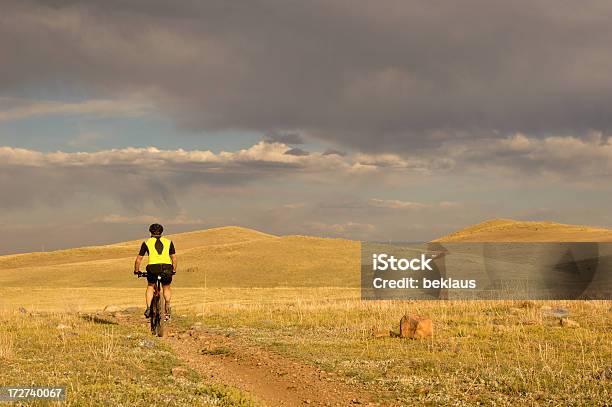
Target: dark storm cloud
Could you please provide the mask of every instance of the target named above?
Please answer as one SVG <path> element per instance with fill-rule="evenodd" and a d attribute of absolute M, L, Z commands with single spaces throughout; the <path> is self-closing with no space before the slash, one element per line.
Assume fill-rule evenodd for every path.
<path fill-rule="evenodd" d="M 304 144 L 304 140 L 299 133 L 284 133 L 272 132 L 266 136 L 266 142 L 275 142 L 292 145 L 300 144 Z"/>
<path fill-rule="evenodd" d="M 365 150 L 388 151 L 435 145 L 451 140 L 501 136 L 518 131 L 538 137 L 562 131 L 580 134 L 592 128 L 608 133 L 612 126 L 612 31 L 612 3 L 605 1 L 559 2 L 554 0 L 497 2 L 478 0 L 455 2 L 419 1 L 253 1 L 231 2 L 209 1 L 113 1 L 3 1 L 0 23 L 0 91 L 11 93 L 33 86 L 77 86 L 105 96 L 143 94 L 182 126 L 197 129 L 246 129 L 260 131 L 299 132 L 338 144 Z"/>
<path fill-rule="evenodd" d="M 308 156 L 309 154 L 309 152 L 299 148 L 295 147 L 286 151 L 284 154 L 288 155 L 299 156 Z"/>
<path fill-rule="evenodd" d="M 0 165 L 0 188 L 4 192 L 0 201 L 0 208 L 6 211 L 35 207 L 54 207 L 58 210 L 76 199 L 80 199 L 88 196 L 100 199 L 112 198 L 124 207 L 133 210 L 143 207 L 143 203 L 148 203 L 157 208 L 176 210 L 179 206 L 175 198 L 175 190 L 172 178 L 141 171 L 127 171 L 121 168 L 91 168 L 39 167 Z"/>
<path fill-rule="evenodd" d="M 326 149 L 323 153 L 323 155 L 335 155 L 344 156 L 347 154 L 343 152 L 335 149 Z"/>

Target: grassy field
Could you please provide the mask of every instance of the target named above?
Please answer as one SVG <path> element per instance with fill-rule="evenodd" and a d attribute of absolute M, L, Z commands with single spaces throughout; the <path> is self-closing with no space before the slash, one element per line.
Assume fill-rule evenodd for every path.
<path fill-rule="evenodd" d="M 180 270 L 176 277 L 174 307 L 181 317 L 176 322 L 178 330 L 199 321 L 212 330 L 314 365 L 368 391 L 392 405 L 605 405 L 611 397 L 612 357 L 612 301 L 509 302 L 505 301 L 360 301 L 359 297 L 359 242 L 298 236 L 277 237 L 239 228 L 222 228 L 173 236 L 179 251 Z M 175 385 L 170 369 L 183 363 L 164 343 L 150 338 L 145 328 L 136 332 L 128 326 L 97 323 L 80 318 L 78 312 L 93 312 L 111 304 L 123 308 L 143 305 L 143 281 L 131 276 L 132 262 L 140 242 L 127 242 L 106 246 L 1 257 L 0 282 L 3 288 L 0 300 L 0 385 L 13 382 L 16 377 L 24 377 L 24 384 L 65 384 L 72 392 L 71 405 L 100 404 L 165 404 L 170 393 L 178 405 L 205 404 L 213 398 L 224 405 L 249 405 L 250 401 L 233 389 L 208 385 L 191 370 Z M 534 241 L 548 241 L 559 233 L 569 240 L 590 240 L 593 232 L 602 238 L 611 231 L 518 222 L 513 229 L 507 221 L 492 221 L 450 236 L 448 240 L 482 241 L 482 237 L 523 241 L 529 233 Z M 372 332 L 398 330 L 400 317 L 406 312 L 414 312 L 434 319 L 434 337 L 420 341 L 373 337 Z M 554 310 L 561 309 L 578 327 L 560 326 Z M 139 346 L 146 339 L 155 342 L 153 347 Z M 27 308 L 27 315 L 16 311 L 19 307 Z M 57 329 L 61 323 L 69 329 Z"/>
<path fill-rule="evenodd" d="M 400 405 L 419 403 L 437 405 L 475 405 L 603 405 L 610 400 L 610 380 L 612 353 L 612 337 L 609 301 L 524 302 L 496 301 L 445 302 L 427 301 L 404 302 L 361 301 L 357 299 L 327 297 L 324 292 L 313 293 L 287 301 L 271 302 L 268 294 L 262 292 L 261 301 L 225 302 L 223 294 L 211 299 L 195 319 L 223 334 L 231 333 L 249 342 L 287 354 L 367 386 L 380 397 Z M 372 331 L 399 331 L 399 320 L 406 311 L 430 316 L 435 322 L 435 334 L 430 340 L 410 341 L 392 337 L 374 339 Z M 549 315 L 550 309 L 565 308 L 580 326 L 575 328 L 561 327 L 558 318 Z"/>
<path fill-rule="evenodd" d="M 250 406 L 254 403 L 236 390 L 226 387 L 203 384 L 197 374 L 183 365 L 182 361 L 161 341 L 153 337 L 144 329 L 137 331 L 104 319 L 92 319 L 74 314 L 58 313 L 32 314 L 4 311 L 0 315 L 0 386 L 65 386 L 67 391 L 66 406 L 148 405 L 209 406 Z M 185 369 L 180 376 L 172 376 L 172 368 Z"/>
<path fill-rule="evenodd" d="M 398 405 L 417 403 L 471 405 L 479 402 L 485 405 L 545 405 L 604 405 L 610 397 L 610 374 L 612 355 L 612 337 L 609 301 L 527 302 L 434 302 L 359 301 L 358 290 L 305 289 L 209 289 L 205 299 L 191 290 L 177 290 L 178 310 L 187 316 L 178 325 L 188 326 L 199 320 L 208 328 L 306 362 L 365 387 L 382 399 Z M 101 404 L 110 399 L 126 406 L 146 401 L 161 402 L 169 393 L 179 402 L 204 404 L 209 396 L 221 397 L 227 405 L 245 405 L 246 401 L 234 391 L 203 385 L 197 376 L 177 387 L 168 372 L 182 363 L 162 343 L 151 338 L 145 329 L 136 333 L 123 326 L 99 324 L 65 313 L 35 316 L 3 312 L 0 327 L 0 353 L 4 368 L 0 376 L 0 383 L 11 384 L 15 377 L 25 378 L 27 384 L 66 384 L 75 396 L 70 402 L 77 406 L 87 400 Z M 435 322 L 434 338 L 422 341 L 408 341 L 397 338 L 373 338 L 372 331 L 398 330 L 399 319 L 406 311 L 430 316 Z M 580 327 L 559 327 L 559 319 L 549 315 L 550 308 L 565 308 Z M 156 342 L 153 348 L 139 346 L 144 340 Z M 67 331 L 57 329 L 60 324 L 70 326 Z"/>

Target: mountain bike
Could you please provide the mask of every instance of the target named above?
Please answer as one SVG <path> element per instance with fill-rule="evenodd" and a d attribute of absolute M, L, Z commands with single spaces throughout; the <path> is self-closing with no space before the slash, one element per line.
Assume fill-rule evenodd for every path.
<path fill-rule="evenodd" d="M 154 294 L 150 306 L 150 325 L 152 334 L 162 337 L 164 334 L 166 318 L 165 305 L 165 299 L 163 293 L 163 288 L 161 283 L 162 275 L 158 273 L 154 289 Z M 145 272 L 139 272 L 135 274 L 140 278 L 142 277 L 146 278 L 148 274 Z"/>

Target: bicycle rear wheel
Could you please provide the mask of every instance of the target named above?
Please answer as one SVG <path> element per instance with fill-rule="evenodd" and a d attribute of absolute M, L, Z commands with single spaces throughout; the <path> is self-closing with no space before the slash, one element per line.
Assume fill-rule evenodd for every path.
<path fill-rule="evenodd" d="M 158 294 L 154 294 L 150 306 L 150 325 L 151 333 L 155 335 L 157 331 L 157 327 L 159 318 L 157 314 L 157 310 L 158 308 L 156 304 L 157 304 L 159 299 L 159 295 Z"/>
<path fill-rule="evenodd" d="M 156 332 L 157 336 L 162 337 L 165 331 L 165 299 L 162 291 L 160 287 L 159 293 L 159 297 L 156 306 L 156 312 L 158 319 L 156 326 Z"/>

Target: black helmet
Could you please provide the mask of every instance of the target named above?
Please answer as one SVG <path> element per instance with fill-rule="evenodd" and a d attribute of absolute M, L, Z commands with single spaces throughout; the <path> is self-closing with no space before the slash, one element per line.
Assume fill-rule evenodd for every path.
<path fill-rule="evenodd" d="M 158 236 L 162 234 L 163 232 L 163 226 L 159 224 L 155 223 L 151 225 L 150 224 L 149 231 L 152 234 L 150 235 Z"/>

